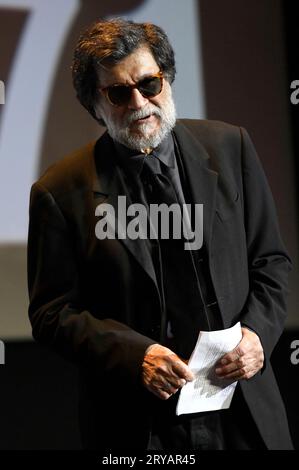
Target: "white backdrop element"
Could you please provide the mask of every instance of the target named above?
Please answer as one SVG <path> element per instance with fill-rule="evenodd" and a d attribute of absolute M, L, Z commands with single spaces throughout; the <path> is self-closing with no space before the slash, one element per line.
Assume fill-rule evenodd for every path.
<path fill-rule="evenodd" d="M 6 86 L 6 98 L 2 111 L 0 134 L 0 243 L 25 243 L 27 238 L 29 193 L 32 182 L 37 178 L 37 171 L 44 126 L 52 84 L 57 70 L 57 63 L 66 36 L 80 5 L 79 0 L 0 0 L 0 7 L 28 10 L 29 14 L 23 29 Z"/>

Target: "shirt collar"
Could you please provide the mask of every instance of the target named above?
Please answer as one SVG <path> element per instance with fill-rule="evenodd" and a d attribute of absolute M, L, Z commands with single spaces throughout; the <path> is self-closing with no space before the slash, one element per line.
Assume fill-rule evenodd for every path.
<path fill-rule="evenodd" d="M 115 147 L 117 155 L 122 166 L 129 171 L 137 176 L 139 176 L 142 170 L 144 161 L 146 155 L 135 150 L 130 149 L 123 145 L 115 141 L 114 142 Z M 160 161 L 163 164 L 170 168 L 175 168 L 174 146 L 173 137 L 170 132 L 163 140 L 159 146 L 154 149 L 151 153 L 151 155 L 156 156 Z"/>

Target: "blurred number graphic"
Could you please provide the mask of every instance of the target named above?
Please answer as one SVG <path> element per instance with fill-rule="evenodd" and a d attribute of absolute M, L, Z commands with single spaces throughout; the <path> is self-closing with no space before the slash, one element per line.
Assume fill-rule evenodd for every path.
<path fill-rule="evenodd" d="M 80 5 L 79 0 L 0 0 L 0 15 L 1 8 L 12 9 L 28 9 L 28 14 L 12 63 L 6 88 L 5 104 L 1 109 L 2 114 L 0 132 L 0 243 L 6 242 L 13 243 L 23 243 L 27 240 L 28 209 L 29 193 L 32 182 L 36 179 L 45 119 L 53 80 L 55 76 L 57 62 L 66 36 Z"/>

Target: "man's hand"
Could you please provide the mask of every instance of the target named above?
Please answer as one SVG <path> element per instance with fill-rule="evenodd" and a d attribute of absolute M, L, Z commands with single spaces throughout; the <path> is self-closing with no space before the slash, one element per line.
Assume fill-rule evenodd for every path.
<path fill-rule="evenodd" d="M 219 378 L 232 379 L 238 380 L 243 379 L 249 379 L 255 375 L 263 366 L 264 360 L 264 355 L 262 346 L 258 335 L 245 327 L 242 330 L 242 339 L 236 348 L 229 353 L 225 354 L 216 365 L 215 372 Z"/>
<path fill-rule="evenodd" d="M 154 344 L 147 349 L 145 354 L 142 366 L 142 380 L 145 387 L 151 392 L 161 399 L 166 400 L 173 394 L 177 392 L 181 387 L 185 385 L 187 381 L 191 381 L 194 379 L 194 375 L 185 363 L 171 350 L 159 344 Z"/>

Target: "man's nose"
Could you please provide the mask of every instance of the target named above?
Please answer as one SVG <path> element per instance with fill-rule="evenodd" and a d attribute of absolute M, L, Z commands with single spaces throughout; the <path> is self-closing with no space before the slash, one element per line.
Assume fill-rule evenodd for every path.
<path fill-rule="evenodd" d="M 131 94 L 131 98 L 128 104 L 128 108 L 136 110 L 141 108 L 147 104 L 149 100 L 141 94 L 137 88 L 133 88 Z"/>

